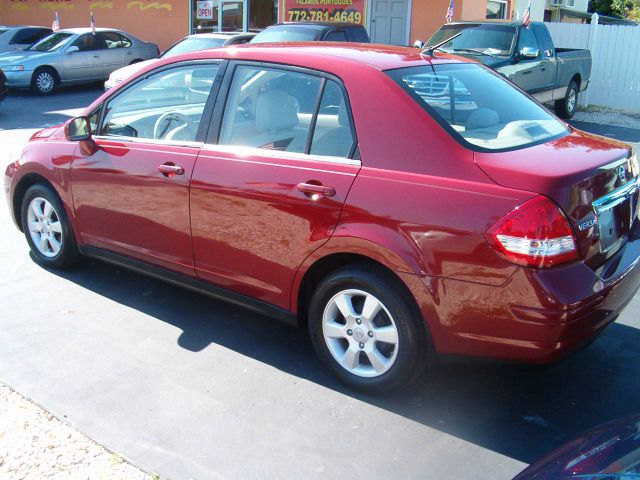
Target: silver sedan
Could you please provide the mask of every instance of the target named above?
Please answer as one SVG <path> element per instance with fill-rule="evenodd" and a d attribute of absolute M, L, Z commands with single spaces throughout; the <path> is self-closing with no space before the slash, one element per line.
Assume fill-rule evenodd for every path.
<path fill-rule="evenodd" d="M 157 45 L 140 40 L 127 33 L 118 30 L 99 28 L 94 32 L 88 28 L 64 29 L 51 34 L 23 51 L 0 54 L 0 67 L 7 79 L 7 86 L 11 88 L 30 88 L 36 93 L 44 95 L 51 93 L 58 85 L 65 85 L 96 82 L 107 79 L 111 72 L 126 65 L 157 57 L 159 53 Z"/>

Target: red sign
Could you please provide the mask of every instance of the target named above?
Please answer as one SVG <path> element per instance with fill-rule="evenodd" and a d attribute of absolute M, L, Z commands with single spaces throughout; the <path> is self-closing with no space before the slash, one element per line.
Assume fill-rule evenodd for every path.
<path fill-rule="evenodd" d="M 311 21 L 330 22 L 341 22 L 365 25 L 366 8 L 367 0 L 280 0 L 280 21 L 287 22 L 307 22 Z"/>

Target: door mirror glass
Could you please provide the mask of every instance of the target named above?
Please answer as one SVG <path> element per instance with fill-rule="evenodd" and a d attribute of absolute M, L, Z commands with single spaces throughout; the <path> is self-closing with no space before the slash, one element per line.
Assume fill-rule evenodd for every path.
<path fill-rule="evenodd" d="M 69 54 L 80 51 L 79 50 L 79 47 L 74 45 L 75 46 L 71 46 L 67 49 L 66 53 Z"/>
<path fill-rule="evenodd" d="M 421 40 L 416 40 L 413 45 L 414 48 L 421 49 L 423 48 L 424 44 Z"/>
<path fill-rule="evenodd" d="M 520 56 L 523 58 L 529 59 L 533 59 L 538 58 L 539 54 L 539 50 L 536 49 L 531 47 L 524 47 L 520 52 Z"/>
<path fill-rule="evenodd" d="M 88 117 L 76 117 L 67 124 L 65 128 L 65 136 L 68 141 L 82 141 L 91 139 L 91 129 L 89 123 Z"/>

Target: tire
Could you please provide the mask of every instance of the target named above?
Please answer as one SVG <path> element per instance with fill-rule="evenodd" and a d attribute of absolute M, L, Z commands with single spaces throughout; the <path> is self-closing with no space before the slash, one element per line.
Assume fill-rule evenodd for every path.
<path fill-rule="evenodd" d="M 49 95 L 56 89 L 59 83 L 59 78 L 55 70 L 49 67 L 41 67 L 36 69 L 32 77 L 31 84 L 31 88 L 33 92 L 39 95 Z"/>
<path fill-rule="evenodd" d="M 62 269 L 70 266 L 77 262 L 79 255 L 74 237 L 64 208 L 58 196 L 51 187 L 43 184 L 35 184 L 26 191 L 22 201 L 21 210 L 21 220 L 25 236 L 31 250 L 34 259 L 41 265 L 48 268 Z"/>
<path fill-rule="evenodd" d="M 323 364 L 348 386 L 363 391 L 380 392 L 398 389 L 419 377 L 426 365 L 425 359 L 427 351 L 426 331 L 420 313 L 407 293 L 390 273 L 381 268 L 365 265 L 343 267 L 328 275 L 314 291 L 309 308 L 309 330 L 312 343 L 316 352 Z M 372 316 L 365 314 L 365 306 L 369 309 L 376 305 L 378 313 Z M 343 310 L 349 312 L 351 307 L 351 315 L 343 315 Z"/>
<path fill-rule="evenodd" d="M 576 110 L 578 103 L 578 97 L 579 91 L 577 83 L 573 80 L 572 80 L 567 88 L 566 94 L 564 99 L 555 102 L 555 108 L 556 112 L 560 117 L 564 119 L 568 119 L 572 118 Z"/>

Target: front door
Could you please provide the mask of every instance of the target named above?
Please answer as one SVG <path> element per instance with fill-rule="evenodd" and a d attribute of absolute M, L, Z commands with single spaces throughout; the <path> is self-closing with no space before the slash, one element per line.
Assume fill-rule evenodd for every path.
<path fill-rule="evenodd" d="M 65 81 L 72 81 L 103 78 L 102 55 L 102 45 L 98 38 L 97 34 L 88 33 L 79 36 L 64 52 L 62 61 L 63 65 L 62 78 Z M 69 52 L 70 47 L 78 47 L 77 51 Z"/>
<path fill-rule="evenodd" d="M 371 9 L 371 20 L 370 35 L 372 43 L 377 43 L 399 45 L 407 45 L 408 0 L 372 0 Z"/>
<path fill-rule="evenodd" d="M 519 31 L 519 36 L 517 45 L 518 61 L 513 65 L 514 73 L 514 77 L 509 76 L 516 84 L 529 93 L 533 93 L 544 89 L 544 68 L 541 64 L 544 54 L 541 50 L 537 40 L 531 28 L 526 28 L 522 27 Z M 520 54 L 527 49 L 538 53 L 535 58 L 526 58 Z"/>
<path fill-rule="evenodd" d="M 203 279 L 232 290 L 289 309 L 289 291 L 296 271 L 306 257 L 330 238 L 349 190 L 360 167 L 360 161 L 351 159 L 356 145 L 349 109 L 338 81 L 318 75 L 276 67 L 237 65 L 225 103 L 221 101 L 219 111 L 224 107 L 220 132 L 210 132 L 211 137 L 200 154 L 193 174 L 191 194 L 191 214 L 196 273 Z M 221 110 L 213 116 L 220 118 Z"/>
<path fill-rule="evenodd" d="M 219 65 L 194 63 L 163 69 L 107 100 L 103 107 L 92 115 L 91 124 L 96 124 L 95 147 L 89 150 L 84 144 L 77 149 L 71 171 L 74 205 L 78 228 L 84 244 L 110 250 L 186 274 L 194 274 L 189 213 L 189 183 L 206 129 L 201 121 Z"/>

